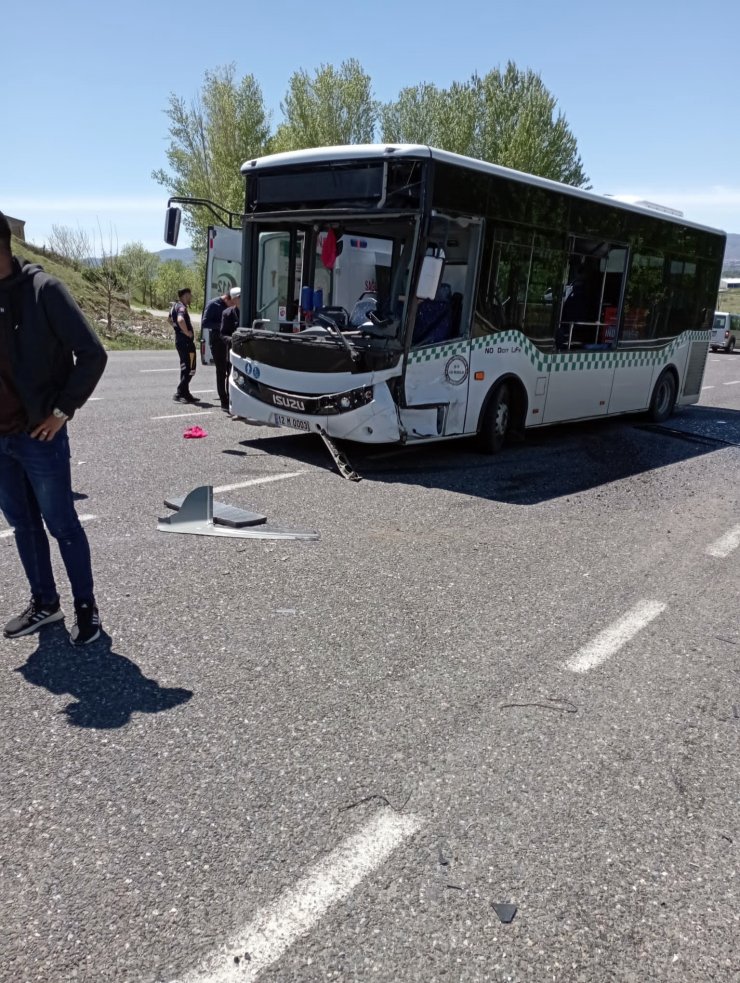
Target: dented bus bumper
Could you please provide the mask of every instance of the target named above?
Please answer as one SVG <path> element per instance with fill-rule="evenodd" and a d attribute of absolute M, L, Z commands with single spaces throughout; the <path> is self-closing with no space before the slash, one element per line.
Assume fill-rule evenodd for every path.
<path fill-rule="evenodd" d="M 329 394 L 290 393 L 258 382 L 240 369 L 232 358 L 233 365 L 229 381 L 229 395 L 232 414 L 261 425 L 286 427 L 299 431 L 318 433 L 323 431 L 332 438 L 350 440 L 362 443 L 393 443 L 402 440 L 397 410 L 386 381 L 380 381 Z"/>

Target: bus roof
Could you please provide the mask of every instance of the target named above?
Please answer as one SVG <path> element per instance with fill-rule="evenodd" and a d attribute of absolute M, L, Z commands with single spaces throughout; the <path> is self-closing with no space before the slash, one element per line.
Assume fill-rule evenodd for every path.
<path fill-rule="evenodd" d="M 248 160 L 241 166 L 241 173 L 245 175 L 256 169 L 305 164 L 320 164 L 340 159 L 355 160 L 389 157 L 429 158 L 461 167 L 515 180 L 528 184 L 628 211 L 717 234 L 726 235 L 723 231 L 665 212 L 661 209 L 622 201 L 614 197 L 580 189 L 573 186 L 451 152 L 419 144 L 365 144 L 315 148 L 274 154 Z"/>

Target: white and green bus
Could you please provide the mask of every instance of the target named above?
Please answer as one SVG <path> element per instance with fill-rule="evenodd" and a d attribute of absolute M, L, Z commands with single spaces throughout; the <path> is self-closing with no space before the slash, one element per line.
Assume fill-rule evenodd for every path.
<path fill-rule="evenodd" d="M 497 451 L 509 435 L 543 425 L 644 411 L 658 422 L 700 396 L 724 251 L 725 234 L 665 213 L 424 146 L 372 145 L 305 150 L 247 161 L 242 273 L 242 327 L 233 338 L 230 394 L 232 413 L 251 421 L 365 443 L 426 442 L 480 434 L 487 449 Z"/>

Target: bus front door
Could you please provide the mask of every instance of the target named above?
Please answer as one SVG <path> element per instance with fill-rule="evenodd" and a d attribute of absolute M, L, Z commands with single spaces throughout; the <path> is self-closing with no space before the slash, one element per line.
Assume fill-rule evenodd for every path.
<path fill-rule="evenodd" d="M 470 362 L 470 341 L 459 340 L 412 349 L 408 358 L 405 377 L 405 405 L 399 409 L 400 420 L 409 440 L 455 435 L 463 433 L 468 397 Z"/>
<path fill-rule="evenodd" d="M 208 231 L 208 250 L 206 264 L 206 274 L 204 310 L 211 299 L 228 293 L 232 288 L 241 286 L 241 268 L 242 230 L 223 227 L 210 227 Z M 203 364 L 209 365 L 214 364 L 210 343 L 210 329 L 206 328 L 201 331 L 201 359 Z"/>
<path fill-rule="evenodd" d="M 427 248 L 444 261 L 435 298 L 420 300 L 416 311 L 405 375 L 405 406 L 400 409 L 400 419 L 410 439 L 459 435 L 464 432 L 470 376 L 472 309 L 480 255 L 482 219 L 472 217 L 453 217 L 436 214 L 430 226 Z"/>

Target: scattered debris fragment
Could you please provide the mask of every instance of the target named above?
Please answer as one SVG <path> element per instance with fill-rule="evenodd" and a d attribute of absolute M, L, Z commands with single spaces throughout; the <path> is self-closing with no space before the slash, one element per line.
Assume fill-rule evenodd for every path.
<path fill-rule="evenodd" d="M 346 455 L 329 436 L 324 429 L 319 427 L 319 433 L 333 460 L 341 476 L 350 481 L 358 482 L 362 479 L 353 469 Z"/>
<path fill-rule="evenodd" d="M 510 903 L 500 903 L 490 902 L 500 921 L 504 924 L 510 924 L 513 920 L 517 912 L 517 906 Z"/>
<path fill-rule="evenodd" d="M 388 807 L 395 812 L 399 813 L 403 812 L 408 803 L 411 798 L 411 792 L 399 807 L 394 806 L 392 802 L 384 794 L 376 794 L 367 795 L 342 807 L 341 811 L 349 811 L 365 804 L 376 801 Z"/>
<path fill-rule="evenodd" d="M 499 709 L 531 707 L 568 713 L 577 713 L 578 709 L 575 704 L 569 701 L 556 698 L 547 698 L 550 702 L 546 703 L 542 702 L 516 702 L 501 704 Z"/>
<path fill-rule="evenodd" d="M 244 528 L 233 528 L 215 524 L 213 494 L 213 486 L 207 485 L 194 489 L 185 497 L 179 509 L 174 515 L 159 519 L 157 526 L 159 531 L 165 532 L 222 537 L 285 540 L 302 540 L 315 541 L 319 539 L 319 532 L 287 529 L 260 524 Z"/>
<path fill-rule="evenodd" d="M 238 528 L 246 526 L 259 525 L 266 523 L 267 519 L 265 515 L 225 504 L 214 500 L 212 504 L 212 511 L 213 523 Z M 164 505 L 174 511 L 179 511 L 184 503 L 186 496 L 165 498 Z"/>

